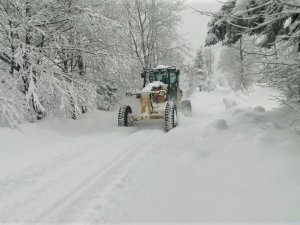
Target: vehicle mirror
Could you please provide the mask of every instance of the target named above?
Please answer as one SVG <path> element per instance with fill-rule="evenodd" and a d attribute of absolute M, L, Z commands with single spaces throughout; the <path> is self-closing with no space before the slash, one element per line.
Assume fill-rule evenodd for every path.
<path fill-rule="evenodd" d="M 176 70 L 175 74 L 178 76 L 179 74 L 180 76 L 180 70 Z"/>
<path fill-rule="evenodd" d="M 141 78 L 145 78 L 145 72 L 144 72 L 142 73 L 141 74 Z"/>

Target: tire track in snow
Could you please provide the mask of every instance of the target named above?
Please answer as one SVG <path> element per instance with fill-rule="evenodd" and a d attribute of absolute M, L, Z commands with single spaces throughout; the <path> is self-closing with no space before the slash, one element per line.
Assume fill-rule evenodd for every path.
<path fill-rule="evenodd" d="M 132 137 L 138 140 L 142 140 L 126 147 L 126 150 L 130 150 L 115 160 L 110 164 L 96 176 L 94 181 L 91 181 L 89 185 L 82 186 L 78 192 L 73 194 L 68 201 L 62 202 L 57 202 L 57 206 L 51 212 L 47 212 L 39 222 L 53 223 L 66 222 L 85 222 L 90 220 L 89 215 L 96 209 L 104 205 L 110 200 L 109 195 L 116 187 L 121 186 L 126 177 L 129 173 L 130 169 L 134 167 L 137 163 L 141 163 L 144 158 L 149 154 L 151 154 L 151 150 L 145 146 L 152 140 L 156 140 L 159 134 L 156 132 L 150 132 L 154 134 L 149 135 L 149 131 L 141 131 L 139 133 L 142 139 L 136 137 Z M 145 134 L 146 132 L 149 137 L 145 139 Z"/>
<path fill-rule="evenodd" d="M 85 157 L 89 154 L 93 153 L 93 151 L 85 151 L 81 150 L 95 144 L 99 144 L 99 147 L 102 146 L 101 142 L 110 136 L 106 136 L 99 140 L 94 140 L 91 144 L 91 139 L 85 140 L 83 142 L 82 138 L 75 149 L 73 142 L 70 146 L 70 140 L 60 143 L 56 143 L 46 148 L 53 150 L 59 148 L 59 151 L 55 151 L 56 153 L 50 160 L 47 158 L 41 159 L 43 160 L 47 159 L 46 163 L 40 163 L 40 165 L 33 164 L 25 167 L 9 176 L 5 177 L 1 177 L 0 182 L 0 188 L 1 186 L 0 195 L 0 204 L 1 206 L 9 194 L 11 200 L 15 196 L 10 194 L 15 192 L 15 195 L 18 195 L 20 189 L 23 193 L 36 181 L 41 180 L 46 173 L 51 173 L 55 170 L 60 168 L 65 161 L 75 160 L 76 158 Z M 59 147 L 62 145 L 64 147 Z M 72 149 L 70 152 L 70 147 Z"/>
<path fill-rule="evenodd" d="M 99 152 L 95 150 L 93 154 L 89 154 L 86 159 L 79 161 L 80 165 L 76 160 L 74 165 L 72 165 L 74 159 L 68 160 L 71 165 L 67 165 L 67 172 L 65 171 L 66 167 L 58 168 L 53 172 L 46 174 L 43 182 L 32 189 L 27 193 L 18 194 L 13 201 L 7 204 L 1 202 L 2 208 L 1 206 L 0 212 L 5 212 L 1 217 L 2 222 L 35 222 L 42 221 L 49 216 L 60 209 L 70 201 L 76 196 L 80 196 L 80 193 L 92 186 L 95 185 L 95 180 L 101 183 L 101 179 L 106 179 L 107 181 L 108 174 L 118 173 L 121 164 L 125 165 L 129 163 L 131 159 L 130 159 L 144 144 L 149 142 L 157 132 L 157 130 L 145 140 L 145 131 L 138 131 L 128 136 L 116 143 L 109 143 L 105 146 L 106 152 L 117 150 L 108 160 L 101 161 Z M 125 146 L 128 142 L 128 138 L 134 140 L 133 144 Z M 106 180 L 102 185 L 108 185 Z M 8 201 L 12 200 L 8 196 Z M 73 176 L 72 175 L 76 172 L 78 173 Z"/>
<path fill-rule="evenodd" d="M 90 159 L 90 154 L 94 154 L 98 151 L 96 149 L 85 151 L 90 147 L 98 143 L 101 147 L 105 146 L 100 144 L 100 141 L 97 140 L 92 143 L 82 143 L 78 148 L 77 142 L 73 143 L 73 146 L 67 146 L 71 148 L 68 152 L 64 152 L 66 147 L 64 146 L 63 150 L 61 151 L 61 155 L 56 156 L 40 166 L 32 168 L 30 166 L 23 171 L 14 176 L 7 181 L 5 178 L 0 182 L 4 183 L 11 182 L 14 184 L 9 185 L 10 191 L 5 195 L 1 196 L 0 208 L 0 212 L 1 218 L 5 217 L 4 212 L 9 210 L 5 209 L 16 207 L 21 204 L 20 201 L 25 196 L 31 196 L 34 191 L 36 196 L 45 189 L 45 188 L 53 183 L 53 179 L 45 179 L 45 177 L 51 177 L 51 173 L 53 177 L 58 175 L 61 177 L 67 176 L 70 172 L 69 170 L 64 170 L 64 168 L 68 168 L 65 164 L 71 163 L 75 160 L 78 159 L 83 162 L 77 162 L 79 164 L 74 166 L 82 167 L 84 162 L 86 164 L 85 158 Z M 49 147 L 50 148 L 55 148 L 60 144 L 56 144 Z M 32 187 L 36 185 L 36 188 Z M 40 191 L 37 189 L 39 187 Z M 74 145 L 76 146 L 74 149 Z"/>

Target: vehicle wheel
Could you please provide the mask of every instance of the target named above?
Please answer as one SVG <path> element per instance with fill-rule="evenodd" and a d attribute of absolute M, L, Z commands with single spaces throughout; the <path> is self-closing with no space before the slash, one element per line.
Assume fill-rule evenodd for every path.
<path fill-rule="evenodd" d="M 191 101 L 189 100 L 185 100 L 181 102 L 181 107 L 182 111 L 185 116 L 190 116 L 188 117 L 192 116 L 192 108 Z"/>
<path fill-rule="evenodd" d="M 167 132 L 171 130 L 172 129 L 177 126 L 177 111 L 176 106 L 172 103 L 168 102 L 166 105 L 165 112 L 165 128 Z"/>
<path fill-rule="evenodd" d="M 127 127 L 132 125 L 132 123 L 129 119 L 130 114 L 131 116 L 132 111 L 130 106 L 121 106 L 119 110 L 118 119 L 118 126 L 123 126 Z"/>

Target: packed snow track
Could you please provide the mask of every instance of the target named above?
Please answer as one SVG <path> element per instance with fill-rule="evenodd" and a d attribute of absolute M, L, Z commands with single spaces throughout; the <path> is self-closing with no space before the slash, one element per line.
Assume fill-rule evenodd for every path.
<path fill-rule="evenodd" d="M 0 223 L 107 223 L 206 222 L 300 222 L 300 138 L 282 125 L 287 119 L 282 112 L 271 109 L 277 105 L 268 99 L 272 90 L 258 88 L 249 96 L 234 94 L 228 90 L 222 89 L 212 93 L 197 93 L 192 97 L 193 117 L 189 118 L 180 115 L 180 126 L 165 134 L 163 121 L 143 121 L 130 128 L 117 127 L 117 113 L 96 112 L 86 115 L 78 121 L 62 120 L 51 118 L 32 124 L 24 124 L 17 131 L 0 127 Z"/>

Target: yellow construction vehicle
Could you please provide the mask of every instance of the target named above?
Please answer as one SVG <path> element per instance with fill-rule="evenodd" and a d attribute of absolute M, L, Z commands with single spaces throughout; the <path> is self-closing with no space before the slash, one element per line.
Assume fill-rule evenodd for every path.
<path fill-rule="evenodd" d="M 154 69 L 146 70 L 141 74 L 141 78 L 143 78 L 143 90 L 126 93 L 127 96 L 136 96 L 140 101 L 140 113 L 134 115 L 130 106 L 126 105 L 120 107 L 118 117 L 118 126 L 131 126 L 135 121 L 160 119 L 165 121 L 165 129 L 167 132 L 177 126 L 177 110 L 181 110 L 185 116 L 191 116 L 192 112 L 192 109 L 190 100 L 186 100 L 182 101 L 183 93 L 179 86 L 179 79 L 180 71 L 175 68 L 177 67 L 163 66 L 159 66 Z"/>

